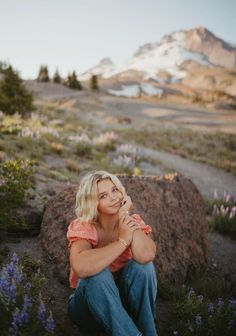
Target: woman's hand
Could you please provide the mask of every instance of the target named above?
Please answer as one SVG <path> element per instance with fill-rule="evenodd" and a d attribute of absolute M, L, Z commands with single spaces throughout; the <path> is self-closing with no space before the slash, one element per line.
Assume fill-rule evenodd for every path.
<path fill-rule="evenodd" d="M 133 232 L 138 229 L 139 229 L 139 226 L 137 222 L 130 216 L 129 211 L 132 207 L 132 203 L 131 199 L 128 195 L 127 197 L 123 199 L 123 204 L 120 209 L 119 212 L 119 237 L 125 240 L 128 245 L 130 245 L 132 241 L 133 237 Z"/>
<path fill-rule="evenodd" d="M 127 197 L 124 197 L 121 204 L 121 208 L 119 210 L 119 217 L 122 213 L 126 213 L 126 212 L 131 210 L 133 206 L 130 196 L 125 196 Z"/>

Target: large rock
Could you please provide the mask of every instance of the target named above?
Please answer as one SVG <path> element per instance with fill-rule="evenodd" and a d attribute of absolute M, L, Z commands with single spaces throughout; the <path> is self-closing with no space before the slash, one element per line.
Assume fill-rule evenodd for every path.
<path fill-rule="evenodd" d="M 208 228 L 205 205 L 202 196 L 192 181 L 181 174 L 174 173 L 163 177 L 147 176 L 128 176 L 120 175 L 118 176 L 125 187 L 128 193 L 133 201 L 134 207 L 133 211 L 139 213 L 143 218 L 153 229 L 153 237 L 157 246 L 157 254 L 154 262 L 157 268 L 159 280 L 184 281 L 188 273 L 194 269 L 205 267 L 207 262 L 208 246 L 207 236 Z M 55 265 L 55 274 L 63 283 L 68 284 L 69 264 L 67 243 L 66 236 L 67 227 L 70 221 L 75 218 L 74 210 L 75 202 L 75 197 L 78 186 L 70 186 L 51 199 L 45 206 L 41 229 L 40 237 L 43 248 L 47 253 Z"/>

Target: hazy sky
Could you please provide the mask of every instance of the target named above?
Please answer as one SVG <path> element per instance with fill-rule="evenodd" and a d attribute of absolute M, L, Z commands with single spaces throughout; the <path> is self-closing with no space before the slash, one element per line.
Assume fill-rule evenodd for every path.
<path fill-rule="evenodd" d="M 52 76 L 57 66 L 61 75 L 65 76 L 70 71 L 75 70 L 78 74 L 97 64 L 103 57 L 109 57 L 115 62 L 121 62 L 132 56 L 139 46 L 149 42 L 158 42 L 163 35 L 182 29 L 189 29 L 199 26 L 205 26 L 217 36 L 236 45 L 236 0 L 4 0 L 0 0 L 0 60 L 9 62 L 16 68 L 24 78 L 36 78 L 40 64 L 48 64 L 49 71 Z"/>

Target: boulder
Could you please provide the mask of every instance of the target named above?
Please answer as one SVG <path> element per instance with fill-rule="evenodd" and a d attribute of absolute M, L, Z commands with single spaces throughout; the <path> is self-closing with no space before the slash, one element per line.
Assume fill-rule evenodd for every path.
<path fill-rule="evenodd" d="M 204 200 L 198 189 L 190 179 L 178 173 L 173 173 L 162 176 L 137 176 L 117 175 L 126 189 L 132 200 L 134 207 L 132 212 L 140 214 L 146 223 L 150 225 L 153 229 L 152 236 L 157 246 L 157 253 L 154 262 L 160 280 L 168 280 L 172 282 L 183 282 L 188 274 L 194 269 L 204 268 L 207 264 L 208 248 L 208 225 L 206 215 L 206 210 Z M 62 283 L 68 284 L 69 267 L 68 250 L 68 243 L 66 237 L 67 227 L 70 221 L 75 218 L 74 208 L 75 206 L 75 197 L 78 187 L 76 184 L 65 189 L 49 200 L 45 207 L 41 226 L 40 239 L 43 248 L 49 256 L 55 266 L 55 274 Z"/>

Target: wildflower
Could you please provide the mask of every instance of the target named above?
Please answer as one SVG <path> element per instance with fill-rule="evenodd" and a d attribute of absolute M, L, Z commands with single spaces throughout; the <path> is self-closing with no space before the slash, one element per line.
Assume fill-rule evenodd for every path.
<path fill-rule="evenodd" d="M 123 144 L 119 146 L 116 149 L 117 153 L 125 155 L 128 155 L 132 157 L 132 158 L 137 160 L 138 158 L 138 149 L 134 146 L 130 144 Z"/>
<path fill-rule="evenodd" d="M 197 298 L 200 302 L 202 302 L 204 297 L 202 296 L 204 295 L 198 295 Z"/>
<path fill-rule="evenodd" d="M 230 299 L 229 300 L 229 305 L 228 303 L 229 308 L 234 309 L 236 309 L 236 299 L 232 298 Z"/>
<path fill-rule="evenodd" d="M 232 196 L 230 195 L 232 194 L 227 194 L 225 200 L 227 203 L 230 202 Z"/>
<path fill-rule="evenodd" d="M 228 324 L 227 328 L 230 329 L 234 326 L 235 322 L 232 320 L 231 319 L 228 323 Z"/>
<path fill-rule="evenodd" d="M 72 135 L 67 138 L 71 141 L 73 141 L 77 143 L 86 143 L 91 144 L 92 141 L 91 140 L 86 133 L 81 134 L 83 135 Z"/>
<path fill-rule="evenodd" d="M 94 138 L 93 141 L 96 145 L 106 145 L 106 144 L 111 142 L 117 139 L 118 137 L 113 131 L 112 132 L 108 132 L 100 134 L 99 136 Z"/>
<path fill-rule="evenodd" d="M 193 289 L 194 288 L 190 288 L 190 289 L 187 296 L 188 296 L 189 299 L 190 297 L 195 295 L 195 293 Z"/>
<path fill-rule="evenodd" d="M 223 204 L 220 206 L 220 213 L 222 216 L 226 216 L 226 210 Z"/>
<path fill-rule="evenodd" d="M 23 309 L 25 311 L 27 311 L 30 307 L 31 309 L 32 304 L 32 300 L 26 295 L 24 296 Z"/>
<path fill-rule="evenodd" d="M 135 165 L 135 161 L 130 157 L 126 155 L 121 155 L 117 158 L 114 158 L 113 161 L 114 164 L 118 166 L 124 166 L 124 167 L 132 169 Z"/>
<path fill-rule="evenodd" d="M 224 302 L 222 298 L 218 298 L 218 303 L 217 304 L 219 308 L 223 307 L 224 306 Z"/>
<path fill-rule="evenodd" d="M 195 323 L 199 328 L 202 324 L 202 319 L 200 315 L 198 313 L 195 317 Z"/>
<path fill-rule="evenodd" d="M 45 314 L 46 312 L 45 305 L 41 298 L 40 299 L 40 303 L 38 308 L 38 312 L 37 317 L 39 322 L 40 321 L 43 326 L 45 325 Z"/>
<path fill-rule="evenodd" d="M 233 208 L 232 206 L 229 217 L 232 218 L 234 218 L 236 215 L 236 206 L 234 206 Z"/>
<path fill-rule="evenodd" d="M 208 309 L 208 313 L 213 313 L 214 311 L 214 305 L 211 303 L 209 303 L 208 306 L 207 311 Z"/>
<path fill-rule="evenodd" d="M 49 332 L 50 333 L 54 333 L 55 328 L 55 324 L 54 320 L 52 316 L 52 315 L 51 311 L 50 314 L 46 321 L 45 322 L 45 330 Z"/>
<path fill-rule="evenodd" d="M 218 209 L 216 205 L 217 204 L 214 204 L 212 212 L 212 216 L 215 217 L 217 215 L 217 211 Z"/>
<path fill-rule="evenodd" d="M 218 194 L 215 188 L 213 195 L 213 198 L 216 199 L 218 199 Z"/>
<path fill-rule="evenodd" d="M 187 324 L 189 331 L 191 331 L 192 333 L 193 329 L 193 328 L 189 320 L 188 319 Z"/>
<path fill-rule="evenodd" d="M 16 307 L 14 311 L 13 310 L 11 325 L 9 332 L 11 333 L 9 334 L 13 336 L 17 335 L 19 327 L 20 327 L 24 325 L 28 322 L 28 314 L 27 312 L 23 310 L 22 312 Z"/>

